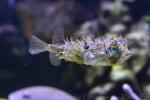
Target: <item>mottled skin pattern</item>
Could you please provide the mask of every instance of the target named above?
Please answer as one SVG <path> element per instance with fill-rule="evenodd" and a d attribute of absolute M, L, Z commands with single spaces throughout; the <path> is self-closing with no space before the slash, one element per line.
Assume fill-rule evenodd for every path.
<path fill-rule="evenodd" d="M 100 37 L 93 39 L 90 37 L 79 39 L 73 39 L 71 38 L 70 40 L 66 39 L 63 43 L 55 44 L 47 44 L 44 42 L 47 49 L 47 51 L 55 53 L 57 58 L 59 59 L 63 59 L 67 61 L 74 62 L 80 64 L 82 64 L 94 66 L 111 66 L 114 64 L 118 63 L 123 62 L 129 57 L 130 53 L 128 49 L 127 42 L 128 41 L 124 38 L 120 36 L 121 37 L 112 37 L 114 38 L 108 37 Z M 38 38 L 34 39 L 35 37 L 36 36 L 32 37 L 31 41 L 35 42 L 33 43 L 37 42 L 37 46 L 38 44 Z M 31 44 L 30 51 L 34 51 L 34 49 L 32 49 L 32 42 L 29 44 Z M 39 43 L 40 46 L 42 44 L 40 43 Z M 40 52 L 40 49 L 39 50 Z"/>

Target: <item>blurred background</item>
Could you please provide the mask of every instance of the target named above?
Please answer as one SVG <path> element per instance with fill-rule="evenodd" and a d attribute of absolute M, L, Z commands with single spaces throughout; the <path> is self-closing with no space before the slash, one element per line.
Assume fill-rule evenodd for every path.
<path fill-rule="evenodd" d="M 116 95 L 123 100 L 128 100 L 124 98 L 125 93 L 121 87 L 123 83 L 129 83 L 139 96 L 140 94 L 145 100 L 149 100 L 150 92 L 150 0 L 0 0 L 0 69 L 0 97 L 6 97 L 12 92 L 19 89 L 26 87 L 38 85 L 43 85 L 55 87 L 63 90 L 83 100 L 107 100 L 112 95 Z M 123 34 L 128 40 L 129 48 L 133 54 L 130 59 L 125 62 L 125 64 L 116 69 L 114 67 L 94 68 L 90 66 L 80 65 L 74 63 L 62 61 L 61 65 L 57 67 L 53 66 L 49 61 L 48 52 L 41 53 L 37 55 L 32 55 L 28 52 L 29 42 L 29 37 L 34 34 L 42 39 L 48 43 L 51 43 L 52 38 L 52 34 L 60 27 L 64 30 L 65 37 L 80 36 L 84 36 L 88 34 L 92 34 L 96 36 L 99 36 L 111 33 L 116 35 Z"/>

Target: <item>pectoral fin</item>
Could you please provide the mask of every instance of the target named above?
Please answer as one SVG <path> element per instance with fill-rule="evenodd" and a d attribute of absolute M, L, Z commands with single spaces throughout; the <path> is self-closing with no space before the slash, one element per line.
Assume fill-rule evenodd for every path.
<path fill-rule="evenodd" d="M 64 37 L 64 31 L 62 27 L 57 27 L 53 33 L 52 40 L 52 44 L 55 44 L 53 45 L 58 44 L 59 44 L 62 39 L 63 41 Z M 59 66 L 61 64 L 61 60 L 56 57 L 56 53 L 50 53 L 49 57 L 50 59 L 50 63 L 55 66 Z M 53 48 L 53 47 L 52 46 L 52 48 Z"/>

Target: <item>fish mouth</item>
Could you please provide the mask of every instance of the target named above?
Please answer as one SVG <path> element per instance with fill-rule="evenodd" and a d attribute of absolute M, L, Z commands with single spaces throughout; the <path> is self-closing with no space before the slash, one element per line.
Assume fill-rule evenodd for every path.
<path fill-rule="evenodd" d="M 126 60 L 130 58 L 132 56 L 130 55 L 132 54 L 129 53 L 125 54 L 125 56 Z"/>

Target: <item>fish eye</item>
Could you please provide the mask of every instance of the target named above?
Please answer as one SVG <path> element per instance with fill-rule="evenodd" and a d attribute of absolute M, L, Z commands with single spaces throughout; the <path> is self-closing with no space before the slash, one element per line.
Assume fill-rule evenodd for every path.
<path fill-rule="evenodd" d="M 118 49 L 115 47 L 111 47 L 112 52 L 113 51 L 116 51 Z"/>
<path fill-rule="evenodd" d="M 107 49 L 111 52 L 115 53 L 118 49 L 118 47 L 114 45 L 111 46 Z"/>

